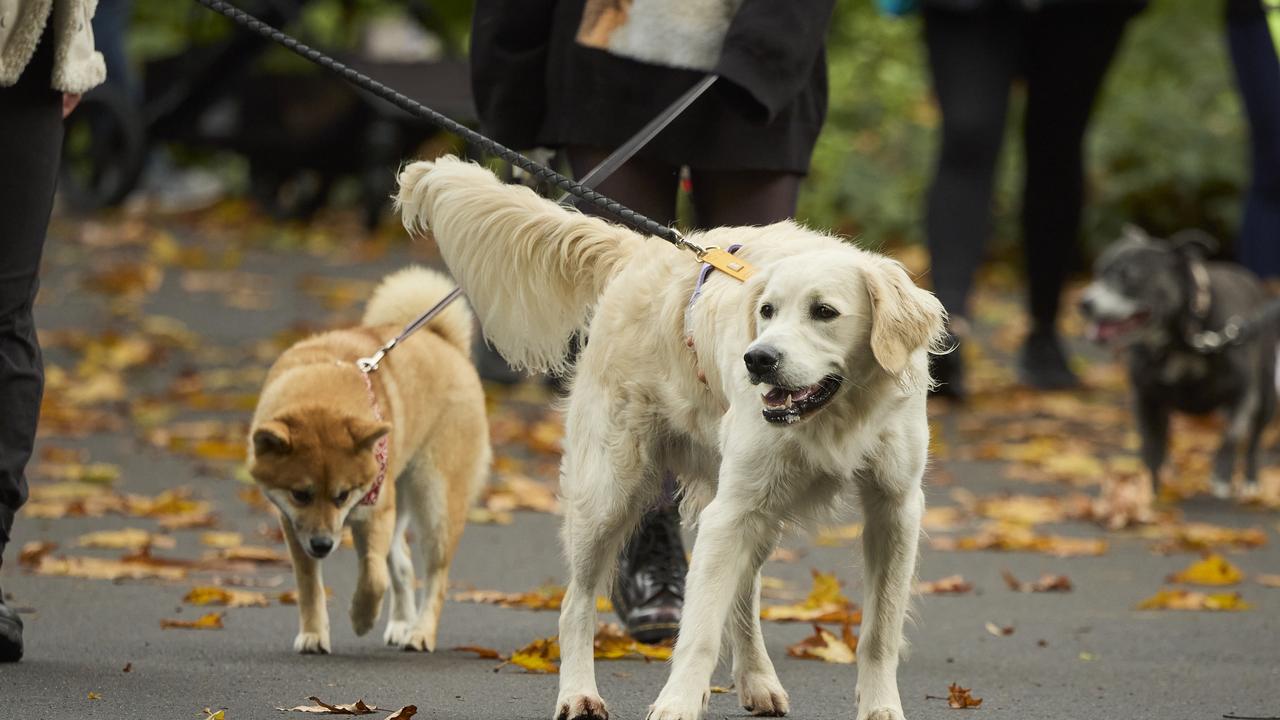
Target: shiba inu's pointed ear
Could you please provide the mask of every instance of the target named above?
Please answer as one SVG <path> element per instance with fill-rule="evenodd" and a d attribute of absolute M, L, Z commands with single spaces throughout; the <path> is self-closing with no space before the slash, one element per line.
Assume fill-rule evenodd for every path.
<path fill-rule="evenodd" d="M 1185 255 L 1191 255 L 1203 258 L 1211 256 L 1219 250 L 1219 243 L 1214 237 L 1199 229 L 1187 229 L 1178 232 L 1169 237 L 1169 242 L 1175 250 Z"/>
<path fill-rule="evenodd" d="M 291 450 L 290 432 L 287 426 L 283 422 L 273 420 L 262 423 L 253 433 L 252 438 L 255 456 L 263 456 L 273 454 L 281 455 L 288 454 Z"/>
<path fill-rule="evenodd" d="M 351 418 L 348 423 L 348 430 L 357 451 L 371 449 L 378 440 L 390 432 L 392 427 L 390 423 L 384 421 L 380 421 Z"/>
<path fill-rule="evenodd" d="M 927 378 L 909 378 L 909 362 L 912 355 L 918 350 L 931 348 L 938 343 L 943 331 L 946 314 L 941 304 L 933 294 L 916 286 L 900 263 L 893 260 L 877 258 L 864 275 L 872 306 L 871 350 L 878 364 L 887 372 L 909 386 L 927 383 Z"/>

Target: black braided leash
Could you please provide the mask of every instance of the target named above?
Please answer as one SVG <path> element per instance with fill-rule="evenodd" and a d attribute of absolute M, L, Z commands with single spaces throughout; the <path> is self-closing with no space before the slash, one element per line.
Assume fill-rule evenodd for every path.
<path fill-rule="evenodd" d="M 567 193 L 590 203 L 635 230 L 661 238 L 679 247 L 691 250 L 701 256 L 705 251 L 701 247 L 689 242 L 675 229 L 659 223 L 483 135 L 308 46 L 222 0 L 194 0 L 237 24 L 287 48 L 310 61 L 339 75 L 349 82 L 446 131 L 459 136 L 472 146 L 486 153 L 496 156 Z"/>

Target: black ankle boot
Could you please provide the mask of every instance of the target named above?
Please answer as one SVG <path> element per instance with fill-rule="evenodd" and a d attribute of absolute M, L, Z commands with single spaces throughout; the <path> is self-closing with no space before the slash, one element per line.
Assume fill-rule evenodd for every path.
<path fill-rule="evenodd" d="M 688 567 L 681 538 L 679 515 L 675 507 L 652 511 L 646 515 L 622 554 L 612 596 L 615 610 L 631 636 L 640 642 L 655 643 L 676 638 L 684 599 L 685 579 Z"/>
<path fill-rule="evenodd" d="M 3 590 L 0 590 L 0 662 L 18 662 L 23 657 L 23 623 L 18 613 L 5 604 Z"/>
<path fill-rule="evenodd" d="M 1070 367 L 1060 339 L 1054 330 L 1035 328 L 1028 336 L 1022 349 L 1019 365 L 1021 379 L 1024 384 L 1043 390 L 1059 390 L 1079 387 L 1080 381 Z"/>

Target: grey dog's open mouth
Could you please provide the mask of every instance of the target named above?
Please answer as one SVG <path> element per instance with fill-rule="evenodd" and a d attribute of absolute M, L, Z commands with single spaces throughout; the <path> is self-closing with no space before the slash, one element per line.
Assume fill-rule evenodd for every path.
<path fill-rule="evenodd" d="M 1089 340 L 1096 343 L 1106 343 L 1128 334 L 1144 326 L 1149 318 L 1149 313 L 1145 311 L 1139 311 L 1125 318 L 1119 319 L 1103 319 L 1095 318 L 1088 324 L 1087 335 Z"/>
<path fill-rule="evenodd" d="M 841 386 L 842 380 L 838 376 L 829 375 L 818 383 L 807 387 L 795 389 L 775 387 L 761 397 L 765 407 L 762 412 L 765 420 L 772 423 L 793 423 L 818 410 L 832 399 Z"/>

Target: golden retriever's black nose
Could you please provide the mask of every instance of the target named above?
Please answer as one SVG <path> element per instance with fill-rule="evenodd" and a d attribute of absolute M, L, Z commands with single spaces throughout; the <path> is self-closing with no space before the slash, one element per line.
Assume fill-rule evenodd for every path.
<path fill-rule="evenodd" d="M 310 539 L 310 547 L 313 554 L 317 557 L 323 557 L 330 553 L 334 546 L 333 540 L 327 537 L 317 536 Z"/>
<path fill-rule="evenodd" d="M 744 356 L 744 362 L 751 376 L 756 378 L 768 375 L 776 371 L 782 356 L 781 352 L 770 346 L 761 346 L 750 349 Z"/>

